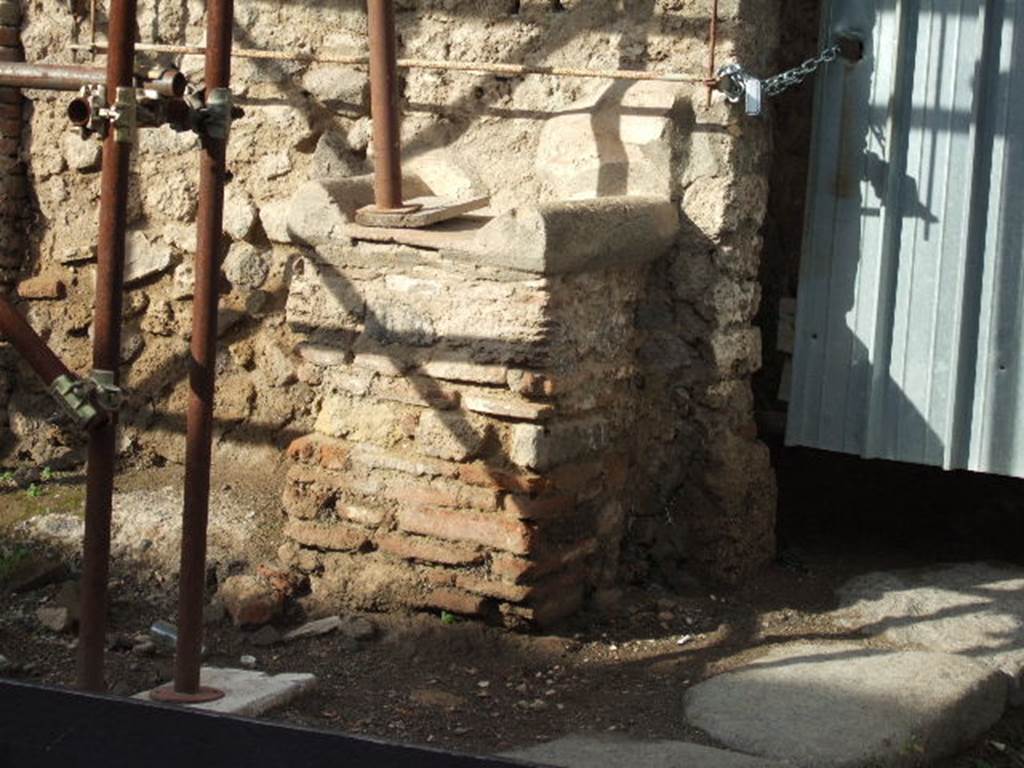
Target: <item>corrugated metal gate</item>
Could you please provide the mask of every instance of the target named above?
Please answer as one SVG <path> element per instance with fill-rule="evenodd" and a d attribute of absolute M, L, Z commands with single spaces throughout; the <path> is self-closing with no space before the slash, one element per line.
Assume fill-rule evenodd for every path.
<path fill-rule="evenodd" d="M 787 443 L 868 456 L 1024 477 L 1024 424 L 1019 423 L 1024 394 L 1021 365 L 1024 271 L 1024 0 L 832 0 L 825 12 L 827 30 L 858 30 L 866 40 L 865 60 L 856 65 L 835 62 L 818 79 L 808 214 L 799 291 L 796 346 Z"/>

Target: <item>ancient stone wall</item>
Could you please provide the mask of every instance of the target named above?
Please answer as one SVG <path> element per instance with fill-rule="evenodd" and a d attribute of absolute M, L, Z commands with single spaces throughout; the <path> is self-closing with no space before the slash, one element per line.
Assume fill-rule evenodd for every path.
<path fill-rule="evenodd" d="M 759 303 L 760 226 L 766 201 L 768 132 L 716 98 L 708 107 L 704 87 L 541 77 L 515 78 L 414 70 L 402 74 L 406 171 L 439 195 L 490 194 L 495 215 L 597 197 L 643 196 L 669 200 L 681 223 L 673 245 L 641 270 L 622 270 L 611 247 L 576 278 L 500 280 L 445 258 L 446 250 L 355 244 L 346 230 L 344 181 L 372 171 L 366 76 L 349 66 L 235 59 L 235 90 L 246 115 L 233 126 L 225 233 L 227 280 L 218 367 L 217 460 L 274 461 L 299 437 L 340 441 L 353 466 L 368 467 L 369 445 L 385 450 L 373 430 L 395 429 L 388 437 L 413 442 L 430 432 L 458 434 L 450 413 L 488 435 L 481 450 L 511 451 L 514 434 L 548 430 L 545 403 L 517 390 L 513 370 L 540 375 L 551 362 L 497 358 L 472 365 L 497 366 L 490 381 L 437 378 L 437 391 L 416 389 L 429 359 L 367 375 L 355 346 L 362 335 L 418 339 L 411 347 L 430 350 L 472 330 L 472 318 L 510 305 L 554 313 L 565 336 L 564 363 L 578 393 L 608 392 L 572 406 L 630 426 L 624 491 L 599 498 L 620 504 L 625 551 L 620 577 L 647 578 L 653 561 L 664 579 L 678 579 L 685 569 L 736 581 L 773 552 L 774 483 L 766 452 L 755 436 L 749 379 L 760 363 L 760 336 L 751 322 Z M 195 137 L 160 129 L 141 132 L 134 163 L 123 380 L 129 392 L 121 448 L 125 459 L 142 463 L 181 461 L 197 171 Z M 398 3 L 402 55 L 626 68 L 663 67 L 702 77 L 707 65 L 708 5 L 704 0 L 612 0 L 596 3 L 542 0 L 410 0 Z M 67 132 L 62 96 L 28 91 L 21 154 L 27 165 L 33 217 L 21 277 L 63 287 L 64 302 L 25 297 L 24 310 L 73 368 L 87 371 L 100 157 L 98 145 Z M 237 46 L 351 54 L 365 52 L 365 13 L 354 0 L 332 4 L 266 3 L 237 8 Z M 5 449 L 25 460 L 74 462 L 82 457 L 78 443 L 47 424 L 54 407 L 24 375 L 14 392 Z M 775 0 L 722 0 L 720 62 L 736 56 L 755 69 L 770 66 L 776 34 Z M 88 37 L 80 7 L 42 0 L 27 10 L 21 37 L 30 61 L 71 61 L 70 42 Z M 142 40 L 201 43 L 204 6 L 190 0 L 179 5 L 144 3 L 138 24 Z M 475 492 L 495 499 L 519 489 L 455 484 L 463 457 L 427 453 L 438 494 Z M 317 321 L 311 274 L 333 286 L 364 325 L 354 328 Z M 387 514 L 398 514 L 389 484 L 397 470 L 386 465 L 355 473 L 360 482 L 380 481 Z M 582 428 L 573 438 L 588 456 L 615 463 L 616 447 Z M 149 55 L 143 63 L 177 63 L 199 83 L 201 58 Z M 529 315 L 517 315 L 495 342 L 507 351 L 512 331 L 527 333 Z M 624 356 L 632 360 L 629 378 L 604 377 L 604 367 Z M 294 447 L 301 477 L 323 450 Z M 479 412 L 496 389 L 513 413 Z M 426 327 L 397 299 L 426 301 Z M 495 563 L 492 542 L 469 542 L 483 563 Z M 377 523 L 345 520 L 372 543 Z M 364 420 L 349 434 L 329 425 L 346 418 Z M 600 237 L 584 218 L 577 239 Z M 599 338 L 615 317 L 619 336 Z M 319 337 L 330 332 L 328 362 Z M 458 370 L 457 358 L 432 364 Z"/>

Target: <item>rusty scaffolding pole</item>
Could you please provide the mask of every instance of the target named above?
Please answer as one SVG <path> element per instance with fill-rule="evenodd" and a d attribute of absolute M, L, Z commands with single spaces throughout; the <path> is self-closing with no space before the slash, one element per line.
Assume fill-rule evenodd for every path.
<path fill-rule="evenodd" d="M 106 414 L 96 403 L 90 382 L 84 382 L 77 378 L 6 298 L 0 296 L 0 335 L 4 336 L 23 360 L 27 363 L 73 420 L 84 429 L 90 430 L 100 425 L 106 418 Z"/>
<path fill-rule="evenodd" d="M 204 591 L 210 487 L 217 334 L 219 273 L 223 246 L 223 207 L 226 176 L 226 147 L 232 112 L 230 86 L 233 21 L 233 0 L 210 0 L 207 11 L 207 48 L 205 61 L 206 115 L 202 136 L 190 369 L 189 374 L 190 393 L 187 416 L 185 483 L 179 590 L 178 632 L 173 683 L 151 694 L 157 700 L 192 703 L 214 700 L 225 695 L 222 691 L 200 685 Z"/>
<path fill-rule="evenodd" d="M 395 13 L 392 0 L 368 0 L 368 18 L 370 61 L 371 110 L 374 141 L 375 191 L 375 206 L 378 212 L 403 210 L 400 123 L 398 104 L 397 45 L 395 26 Z"/>
<path fill-rule="evenodd" d="M 119 376 L 129 174 L 129 164 L 134 131 L 111 127 L 104 140 L 103 149 L 93 336 L 93 378 L 115 394 Z M 86 501 L 77 679 L 79 687 L 91 691 L 103 691 L 105 687 L 103 671 L 109 568 L 111 512 L 116 452 L 117 414 L 112 411 L 108 420 L 89 434 Z M 121 90 L 134 88 L 134 47 L 136 20 L 136 0 L 111 0 L 109 37 L 110 43 L 106 71 L 106 89 L 111 98 Z"/>

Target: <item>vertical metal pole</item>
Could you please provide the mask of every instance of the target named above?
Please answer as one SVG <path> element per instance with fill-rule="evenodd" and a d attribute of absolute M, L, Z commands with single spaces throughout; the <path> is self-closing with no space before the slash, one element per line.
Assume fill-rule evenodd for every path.
<path fill-rule="evenodd" d="M 719 0 L 713 0 L 709 25 L 709 30 L 708 81 L 707 102 L 706 106 L 710 108 L 712 101 L 715 88 L 714 84 L 717 78 L 717 64 L 716 60 L 718 31 L 719 11 Z"/>
<path fill-rule="evenodd" d="M 77 679 L 80 688 L 90 691 L 104 691 L 103 661 L 107 608 L 107 586 L 109 571 L 110 530 L 117 427 L 116 413 L 89 435 L 88 460 Z M 131 138 L 120 134 L 111 127 L 103 143 L 100 213 L 93 334 L 93 366 L 95 371 L 110 372 L 116 383 L 120 360 L 123 284 Z M 134 44 L 136 28 L 136 0 L 111 0 L 109 15 L 109 43 L 106 84 L 108 101 L 113 101 L 118 88 L 133 86 Z"/>
<path fill-rule="evenodd" d="M 400 136 L 400 120 L 398 107 L 397 66 L 397 44 L 393 0 L 368 0 L 369 45 L 370 53 L 371 109 L 374 136 L 375 192 L 376 208 L 381 211 L 395 210 L 403 208 Z"/>
<path fill-rule="evenodd" d="M 174 693 L 191 699 L 215 697 L 219 692 L 201 690 L 199 685 L 202 641 L 202 614 L 205 582 L 206 542 L 209 503 L 217 331 L 219 276 L 223 237 L 223 207 L 226 172 L 226 137 L 212 136 L 208 131 L 203 138 L 201 155 L 190 372 L 190 394 L 187 417 L 185 487 L 181 555 L 178 633 L 175 664 Z M 207 48 L 205 62 L 205 83 L 208 100 L 215 89 L 227 89 L 230 83 L 233 13 L 233 0 L 209 0 L 207 12 Z"/>

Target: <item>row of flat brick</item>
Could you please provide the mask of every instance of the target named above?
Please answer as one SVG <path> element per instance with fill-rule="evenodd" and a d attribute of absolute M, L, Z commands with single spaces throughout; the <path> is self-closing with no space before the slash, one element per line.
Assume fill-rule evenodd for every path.
<path fill-rule="evenodd" d="M 552 620 L 576 609 L 589 579 L 587 561 L 598 551 L 605 513 L 600 500 L 620 494 L 626 479 L 625 457 L 613 455 L 571 464 L 540 476 L 523 470 L 501 469 L 480 462 L 458 463 L 366 446 L 315 434 L 296 440 L 287 451 L 295 464 L 290 471 L 282 503 L 290 518 L 284 531 L 287 538 L 310 551 L 362 553 L 364 569 L 407 562 L 408 576 L 423 588 L 406 590 L 403 599 L 409 604 L 475 614 L 497 611 L 532 622 Z M 559 535 L 557 529 L 568 526 L 567 535 Z"/>

